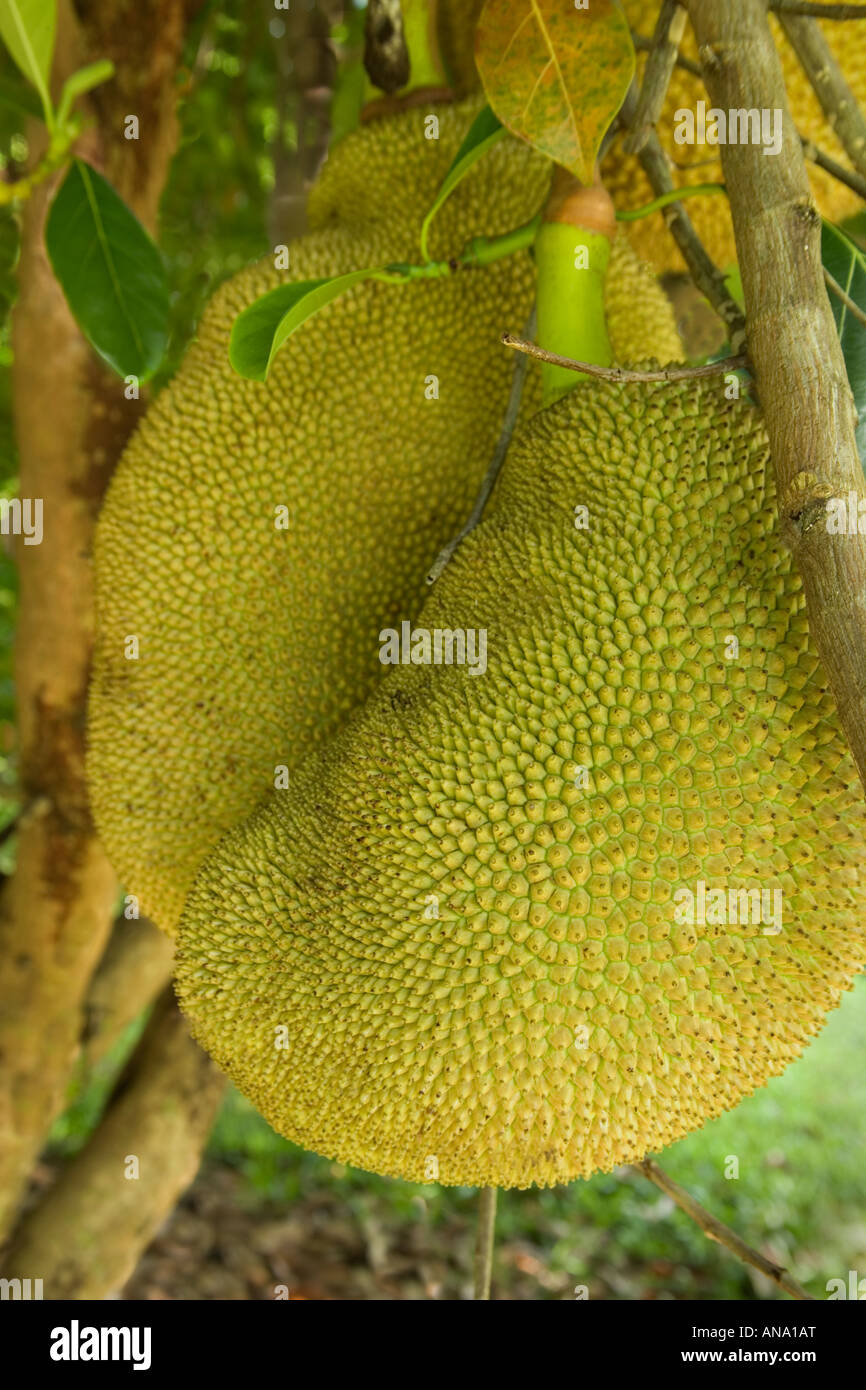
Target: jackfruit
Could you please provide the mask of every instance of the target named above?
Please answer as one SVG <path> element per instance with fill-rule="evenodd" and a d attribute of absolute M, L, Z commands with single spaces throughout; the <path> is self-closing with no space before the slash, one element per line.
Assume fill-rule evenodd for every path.
<path fill-rule="evenodd" d="M 275 766 L 304 755 L 314 741 L 329 736 L 370 688 L 380 669 L 370 634 L 420 604 L 426 567 L 467 516 L 493 449 L 508 396 L 511 364 L 497 339 L 505 326 L 525 323 L 531 309 L 533 272 L 525 252 L 484 270 L 401 286 L 365 282 L 306 323 L 278 356 L 266 385 L 239 378 L 227 361 L 228 338 L 235 315 L 276 285 L 418 258 L 418 230 L 477 108 L 438 109 L 439 139 L 425 140 L 425 111 L 417 110 L 366 125 L 336 145 L 308 204 L 311 233 L 290 247 L 290 272 L 277 271 L 269 258 L 235 275 L 213 298 L 178 375 L 149 410 L 110 486 L 95 541 L 97 628 L 89 717 L 89 785 L 98 831 L 123 882 L 160 927 L 173 931 L 188 884 L 206 850 L 274 784 Z M 473 235 L 502 233 L 534 215 L 545 197 L 550 165 L 512 141 L 479 165 L 447 202 L 433 225 L 432 255 L 453 255 Z M 138 639 L 138 656 L 128 660 L 127 639 Z"/>
<path fill-rule="evenodd" d="M 637 257 L 626 234 L 621 230 L 613 243 L 604 294 L 605 314 L 614 361 L 623 366 L 652 357 L 665 364 L 681 361 L 683 353 L 683 344 L 674 310 L 652 269 Z"/>
<path fill-rule="evenodd" d="M 776 527 L 774 489 L 762 419 L 750 404 L 725 400 L 719 381 L 656 384 L 583 383 L 528 424 L 514 441 L 490 513 L 462 545 L 399 649 L 418 664 L 396 664 L 348 726 L 219 844 L 196 877 L 179 928 L 177 989 L 196 1037 L 279 1133 L 330 1158 L 412 1181 L 516 1187 L 557 1184 L 643 1158 L 731 1107 L 800 1054 L 866 958 L 865 810 L 830 692 L 809 636 L 801 584 Z"/>
<path fill-rule="evenodd" d="M 512 360 L 498 342 L 503 328 L 523 329 L 533 300 L 533 269 L 525 252 L 482 270 L 396 287 L 370 282 L 352 290 L 302 327 L 276 359 L 267 385 L 241 379 L 227 363 L 227 340 L 236 314 L 276 284 L 416 258 L 419 226 L 478 106 L 439 109 L 439 140 L 425 140 L 425 112 L 414 111 L 364 127 L 334 148 L 310 201 L 311 234 L 291 247 L 291 270 L 284 274 L 265 261 L 243 271 L 218 291 L 176 379 L 153 404 L 113 478 L 97 530 L 95 553 L 97 626 L 89 714 L 88 779 L 97 827 L 118 874 L 149 916 L 171 933 L 195 870 L 208 849 L 274 784 L 275 768 L 291 765 L 341 725 L 380 674 L 374 639 L 381 627 L 419 609 L 431 561 L 466 518 L 492 454 L 508 398 Z M 455 255 L 470 236 L 503 232 L 532 217 L 546 194 L 550 165 L 512 140 L 488 154 L 446 203 L 433 225 L 433 255 Z M 624 245 L 613 260 L 627 299 L 615 316 L 614 338 L 625 359 L 660 342 L 672 357 L 680 355 L 672 311 Z M 527 411 L 539 403 L 534 372 L 525 386 Z"/>
<path fill-rule="evenodd" d="M 673 75 L 657 131 L 670 159 L 675 185 L 684 186 L 723 181 L 722 165 L 713 145 L 682 146 L 674 142 L 675 112 L 684 108 L 695 112 L 697 101 L 707 98 L 702 79 L 678 66 Z M 799 133 L 846 167 L 851 166 L 776 18 L 769 18 L 782 63 L 791 114 Z M 456 84 L 462 92 L 471 92 L 480 85 L 474 62 L 474 31 L 485 0 L 441 0 L 440 28 Z M 616 140 L 601 165 L 602 178 L 619 210 L 645 206 L 655 197 L 637 157 L 623 153 L 621 139 Z M 725 266 L 737 260 L 729 209 L 724 195 L 689 198 L 687 208 L 701 239 L 718 265 Z M 820 26 L 858 101 L 866 104 L 866 24 L 825 21 Z M 659 272 L 684 269 L 683 259 L 659 212 L 629 225 L 628 234 L 637 252 Z M 854 193 L 815 165 L 808 163 L 810 181 L 819 210 L 828 220 L 841 221 L 862 209 L 862 203 Z M 621 0 L 633 31 L 644 40 L 652 39 L 661 0 Z M 687 24 L 680 56 L 694 64 L 699 61 L 692 28 Z M 636 81 L 642 81 L 646 60 L 646 49 L 639 49 Z"/>
<path fill-rule="evenodd" d="M 717 147 L 705 144 L 679 145 L 674 140 L 677 110 L 696 111 L 698 100 L 708 100 L 702 79 L 679 66 L 674 72 L 657 130 L 671 164 L 674 183 L 681 187 L 724 180 Z M 790 112 L 799 133 L 847 168 L 851 165 L 777 19 L 770 14 L 770 23 L 782 64 Z M 722 267 L 737 260 L 729 206 L 724 195 L 690 197 L 686 205 L 697 232 L 715 262 Z M 866 103 L 866 25 L 825 20 L 820 27 L 858 102 Z M 617 139 L 602 166 L 603 179 L 618 209 L 645 206 L 655 196 L 636 156 L 626 155 Z M 685 269 L 683 259 L 660 214 L 655 214 L 629 225 L 629 236 L 638 254 L 660 271 Z M 807 165 L 815 202 L 824 218 L 839 222 L 861 210 L 863 203 L 854 192 L 811 162 Z M 632 28 L 645 39 L 651 39 L 660 8 L 659 0 L 622 0 Z M 688 23 L 680 51 L 683 58 L 698 63 L 697 44 Z M 642 79 L 647 53 L 638 52 L 638 80 Z"/>

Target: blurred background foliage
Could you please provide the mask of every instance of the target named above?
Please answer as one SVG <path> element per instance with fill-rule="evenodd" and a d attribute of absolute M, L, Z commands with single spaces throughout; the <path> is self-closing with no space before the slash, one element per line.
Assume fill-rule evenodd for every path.
<path fill-rule="evenodd" d="M 866 982 L 858 984 L 799 1063 L 736 1109 L 665 1151 L 667 1171 L 752 1244 L 793 1270 L 818 1298 L 830 1277 L 847 1280 L 849 1268 L 866 1275 L 866 1170 L 862 1157 L 866 1126 Z M 191 33 L 178 89 L 182 136 L 162 205 L 159 241 L 172 279 L 172 324 L 169 351 L 152 388 L 157 391 L 175 371 L 209 295 L 221 281 L 270 249 L 279 220 L 274 215 L 281 159 L 298 148 L 298 129 L 280 90 L 292 76 L 291 35 L 270 0 L 223 0 L 205 5 Z M 540 1299 L 572 1299 L 575 1285 L 587 1284 L 591 1298 L 771 1299 L 776 1290 L 709 1240 L 653 1186 L 625 1170 L 552 1191 L 500 1194 L 496 1286 L 501 1295 Z M 196 1188 L 230 1171 L 232 1200 L 252 1222 L 294 1211 L 321 1229 L 325 1210 L 364 1235 L 358 1250 L 368 1255 L 373 1230 L 380 1252 L 411 1230 L 414 1244 L 450 1244 L 454 1230 L 468 1251 L 474 1217 L 475 1192 L 385 1180 L 308 1154 L 274 1134 L 242 1096 L 229 1090 Z M 7 538 L 0 539 L 0 870 L 8 871 L 14 856 L 14 836 L 2 833 L 16 813 L 11 660 L 17 584 Z M 81 1069 L 70 1089 L 68 1109 L 54 1129 L 49 1154 L 59 1159 L 77 1151 L 91 1133 L 146 1020 L 142 1017 L 94 1069 Z M 337 136 L 355 123 L 361 89 L 360 38 L 364 11 L 335 2 L 320 16 L 329 25 L 335 72 L 322 111 Z M 14 496 L 17 484 L 10 392 L 9 306 L 13 303 L 17 232 L 11 213 L 0 218 L 0 495 Z M 0 53 L 0 167 L 27 161 L 26 121 L 14 103 L 17 78 Z M 453 1296 L 466 1286 L 468 1268 L 449 1269 L 443 1256 L 441 1276 L 426 1275 L 419 1296 Z M 201 1204 L 187 1203 L 186 1220 L 201 1223 Z M 724 1177 L 731 1155 L 739 1160 L 739 1178 Z M 341 1250 L 351 1260 L 352 1240 L 344 1235 Z M 191 1289 L 180 1297 L 208 1296 Z"/>

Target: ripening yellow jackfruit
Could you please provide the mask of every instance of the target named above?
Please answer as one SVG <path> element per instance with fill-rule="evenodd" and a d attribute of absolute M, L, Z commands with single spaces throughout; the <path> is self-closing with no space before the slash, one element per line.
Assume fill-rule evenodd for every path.
<path fill-rule="evenodd" d="M 508 1186 L 557 1184 L 642 1158 L 732 1106 L 798 1055 L 866 958 L 863 859 L 866 819 L 857 779 L 809 633 L 800 582 L 776 528 L 774 492 L 761 416 L 714 381 L 655 385 L 584 384 L 534 419 L 513 444 L 491 512 L 460 549 L 420 614 L 389 646 L 398 663 L 343 731 L 220 843 L 195 880 L 179 927 L 178 992 L 197 1038 L 278 1131 L 310 1149 L 361 1167 L 415 1181 Z"/>
<path fill-rule="evenodd" d="M 678 187 L 724 180 L 716 146 L 678 144 L 674 138 L 676 111 L 683 109 L 697 110 L 697 102 L 707 97 L 701 77 L 680 66 L 674 72 L 657 130 L 672 163 L 672 174 Z M 843 149 L 829 124 L 793 49 L 774 15 L 769 18 L 781 58 L 791 113 L 799 133 L 843 165 L 850 166 Z M 440 32 L 456 85 L 462 93 L 474 90 L 480 84 L 473 59 L 475 28 L 484 0 L 440 0 Z M 723 267 L 737 259 L 730 214 L 725 195 L 689 198 L 686 206 L 700 236 L 715 262 Z M 638 208 L 652 201 L 654 195 L 637 157 L 624 154 L 620 137 L 616 139 L 602 165 L 602 178 L 618 209 Z M 858 101 L 866 105 L 866 23 L 826 21 L 820 26 Z M 660 271 L 684 269 L 684 263 L 660 212 L 628 226 L 628 235 L 638 254 Z M 808 164 L 810 180 L 819 210 L 827 219 L 839 221 L 863 208 L 856 194 L 812 163 Z M 644 41 L 652 39 L 661 0 L 621 0 L 633 31 Z M 682 59 L 694 65 L 699 61 L 693 33 L 688 23 L 680 51 Z M 638 48 L 637 79 L 642 80 L 646 59 L 646 48 Z"/>
<path fill-rule="evenodd" d="M 684 186 L 724 181 L 718 147 L 707 144 L 682 145 L 674 140 L 677 110 L 697 110 L 697 102 L 708 97 L 701 77 L 679 67 L 675 69 L 658 126 L 658 134 L 670 160 L 675 185 Z M 851 167 L 778 20 L 771 14 L 770 22 L 782 63 L 790 112 L 799 133 L 843 165 Z M 690 197 L 685 204 L 699 236 L 717 265 L 723 266 L 737 260 L 728 200 L 722 195 Z M 858 102 L 866 103 L 866 25 L 825 21 L 820 26 Z M 621 140 L 616 140 L 602 166 L 603 179 L 618 208 L 639 208 L 655 197 L 637 157 L 623 154 Z M 629 236 L 639 255 L 661 270 L 684 268 L 684 263 L 660 213 L 629 224 Z M 808 167 L 813 194 L 823 217 L 839 222 L 864 206 L 855 193 L 811 162 Z M 660 8 L 659 0 L 622 0 L 633 29 L 645 39 L 651 39 Z M 698 63 L 695 37 L 688 23 L 679 53 L 687 62 Z M 645 51 L 638 53 L 638 79 L 642 79 L 646 58 Z"/>
<path fill-rule="evenodd" d="M 513 359 L 499 344 L 502 329 L 523 329 L 532 306 L 534 274 L 524 252 L 484 269 L 398 287 L 369 282 L 354 289 L 304 325 L 278 356 L 266 385 L 238 378 L 227 361 L 228 336 L 236 313 L 277 284 L 417 258 L 418 228 L 478 106 L 439 109 L 439 139 L 425 140 L 425 112 L 417 110 L 364 127 L 336 147 L 310 200 L 311 234 L 292 247 L 288 274 L 264 262 L 242 272 L 217 292 L 178 375 L 149 411 L 110 486 L 96 538 L 97 631 L 89 715 L 88 783 L 99 833 L 125 886 L 164 929 L 173 932 L 187 888 L 205 852 L 274 785 L 276 769 L 293 765 L 341 725 L 381 672 L 374 639 L 381 628 L 418 610 L 432 559 L 466 519 L 490 459 L 505 413 Z M 531 217 L 545 198 L 549 163 L 516 141 L 498 146 L 469 175 L 439 213 L 432 231 L 433 255 L 455 255 L 470 236 L 505 232 Z M 612 258 L 619 295 L 611 336 L 623 360 L 652 351 L 672 359 L 681 352 L 670 305 L 623 244 Z M 538 406 L 537 377 L 531 372 L 525 394 L 527 411 Z"/>

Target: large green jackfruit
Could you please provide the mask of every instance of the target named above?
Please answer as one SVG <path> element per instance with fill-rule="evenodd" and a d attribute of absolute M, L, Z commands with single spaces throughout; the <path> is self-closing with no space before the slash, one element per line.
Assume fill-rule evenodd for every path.
<path fill-rule="evenodd" d="M 197 1038 L 278 1131 L 308 1148 L 363 1168 L 416 1181 L 509 1186 L 556 1184 L 642 1158 L 731 1107 L 800 1054 L 866 958 L 864 858 L 866 808 L 808 627 L 800 580 L 778 532 L 767 443 L 760 415 L 713 380 L 674 384 L 583 384 L 532 421 L 513 445 L 491 513 L 463 544 L 410 631 L 412 663 L 394 666 L 346 729 L 219 845 L 198 874 L 179 927 L 178 992 Z"/>
<path fill-rule="evenodd" d="M 522 330 L 531 310 L 534 277 L 530 256 L 521 252 L 488 268 L 398 288 L 370 282 L 355 288 L 303 326 L 277 358 L 266 385 L 240 379 L 226 359 L 229 334 L 236 313 L 277 284 L 418 258 L 418 230 L 478 105 L 438 109 L 439 140 L 425 139 L 426 114 L 422 109 L 369 125 L 335 147 L 309 205 L 312 233 L 292 247 L 288 274 L 262 261 L 221 287 L 175 380 L 150 409 L 112 481 L 97 532 L 95 551 L 97 629 L 89 719 L 88 777 L 97 826 L 116 870 L 143 910 L 172 932 L 191 879 L 205 853 L 274 783 L 276 766 L 293 765 L 342 724 L 379 675 L 375 638 L 381 628 L 418 612 L 430 563 L 470 511 L 505 414 L 513 361 L 498 341 L 503 328 Z M 471 236 L 507 231 L 535 214 L 547 191 L 549 164 L 513 140 L 488 154 L 448 200 L 433 225 L 433 256 L 456 255 Z M 611 334 L 618 355 L 680 355 L 670 306 L 622 244 L 613 256 L 619 296 Z M 527 410 L 538 405 L 535 372 L 525 388 Z"/>

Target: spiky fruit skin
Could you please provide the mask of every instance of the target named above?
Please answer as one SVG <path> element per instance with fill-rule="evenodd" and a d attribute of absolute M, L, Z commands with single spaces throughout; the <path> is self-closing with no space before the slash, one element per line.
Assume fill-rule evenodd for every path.
<path fill-rule="evenodd" d="M 180 924 L 178 994 L 198 1039 L 280 1134 L 339 1161 L 410 1180 L 509 1187 L 556 1184 L 642 1158 L 731 1107 L 799 1055 L 866 957 L 862 863 L 866 814 L 827 684 L 810 641 L 801 586 L 777 531 L 766 440 L 759 415 L 742 403 L 725 402 L 717 382 L 671 386 L 584 384 L 533 421 L 508 459 L 494 510 L 458 551 L 417 621 L 426 629 L 487 629 L 487 672 L 471 675 L 467 665 L 395 665 L 348 727 L 220 844 L 197 877 Z M 709 887 L 782 889 L 784 930 L 769 936 L 762 925 L 677 924 L 674 893 L 703 879 Z M 575 529 L 575 505 L 589 507 L 589 529 Z M 728 633 L 738 637 L 739 655 L 726 660 Z"/>
<path fill-rule="evenodd" d="M 379 675 L 375 638 L 381 627 L 421 606 L 427 570 L 441 547 L 466 519 L 500 431 L 514 363 L 498 342 L 504 327 L 526 324 L 534 294 L 531 258 L 523 252 L 485 270 L 399 287 L 370 282 L 353 289 L 307 323 L 277 357 L 266 385 L 236 376 L 226 356 L 231 326 L 238 312 L 276 285 L 418 258 L 419 226 L 478 106 L 438 108 L 439 139 L 426 139 L 424 109 L 373 123 L 342 141 L 329 159 L 310 203 L 311 234 L 291 246 L 288 273 L 265 260 L 241 272 L 217 292 L 176 378 L 150 409 L 111 483 L 96 537 L 97 632 L 89 716 L 88 780 L 98 830 L 122 881 L 161 927 L 173 931 L 189 884 L 205 852 L 274 785 L 275 767 L 296 762 L 342 724 Z M 433 257 L 457 254 L 471 235 L 503 233 L 538 211 L 549 181 L 549 164 L 511 141 L 462 183 L 433 224 Z M 127 660 L 124 644 L 130 634 L 139 638 L 139 659 Z M 275 526 L 279 507 L 288 508 L 288 529 Z M 534 378 L 526 407 L 538 404 Z"/>
<path fill-rule="evenodd" d="M 673 308 L 651 268 L 637 257 L 626 234 L 621 231 L 613 242 L 604 295 L 608 334 L 615 362 L 626 366 L 653 356 L 663 364 L 682 361 L 683 345 Z"/>
<path fill-rule="evenodd" d="M 209 848 L 273 786 L 276 766 L 292 766 L 337 729 L 379 676 L 376 636 L 382 627 L 418 610 L 426 592 L 425 575 L 440 548 L 464 523 L 490 459 L 506 410 L 513 360 L 498 342 L 503 328 L 523 329 L 535 291 L 531 258 L 521 253 L 484 270 L 397 288 L 371 283 L 355 289 L 306 324 L 279 355 L 265 386 L 238 378 L 227 360 L 228 335 L 237 313 L 276 284 L 417 258 L 419 226 L 478 106 L 471 104 L 439 111 L 440 139 L 426 140 L 421 110 L 379 122 L 338 144 L 309 203 L 313 233 L 292 247 L 289 274 L 261 262 L 233 278 L 215 297 L 176 379 L 151 408 L 112 481 L 96 538 L 97 630 L 89 718 L 88 778 L 98 829 L 119 876 L 147 914 L 172 933 L 194 872 Z M 515 141 L 492 152 L 449 199 L 433 226 L 433 255 L 456 254 L 470 236 L 506 231 L 532 215 L 546 194 L 550 166 Z M 643 278 L 633 255 L 622 245 L 614 257 L 617 276 L 646 306 L 617 301 L 613 330 L 625 358 L 650 352 L 658 339 L 680 355 L 672 311 L 658 287 Z M 526 387 L 526 411 L 539 404 L 535 372 Z M 132 635 L 139 640 L 139 658 L 127 660 L 125 642 Z M 288 507 L 289 529 L 274 528 L 278 507 Z M 438 377 L 438 399 L 426 398 L 431 376 Z"/>

